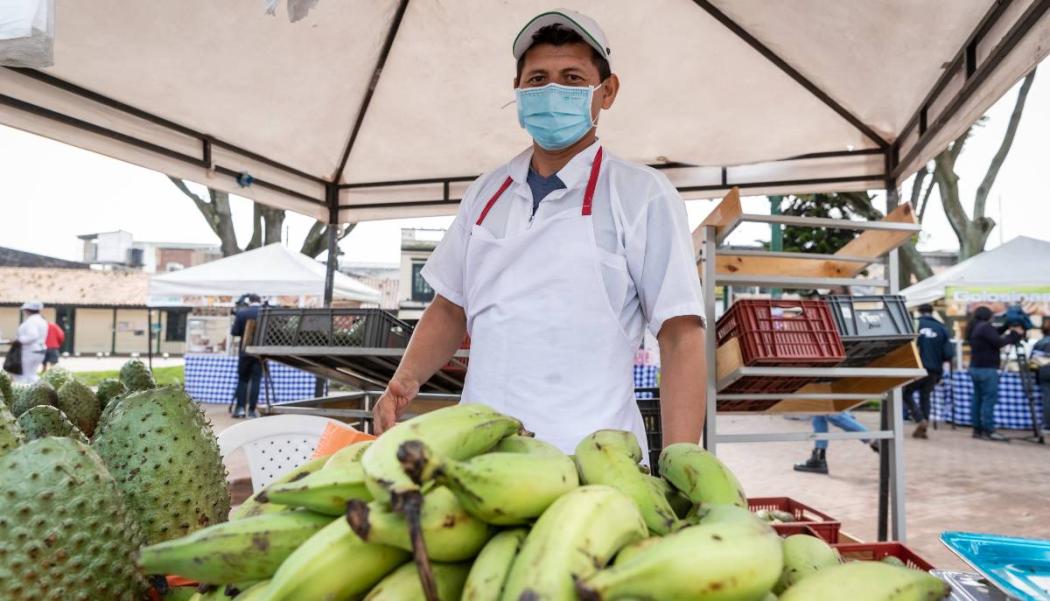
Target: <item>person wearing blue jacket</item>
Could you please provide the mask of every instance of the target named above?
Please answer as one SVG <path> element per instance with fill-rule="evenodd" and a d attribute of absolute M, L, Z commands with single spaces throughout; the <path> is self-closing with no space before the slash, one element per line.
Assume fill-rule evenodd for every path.
<path fill-rule="evenodd" d="M 930 416 L 930 401 L 932 392 L 943 377 L 944 363 L 951 360 L 956 352 L 947 328 L 933 316 L 933 307 L 926 303 L 918 307 L 920 315 L 917 326 L 918 336 L 916 342 L 923 367 L 927 373 L 925 377 L 909 384 L 904 388 L 903 398 L 911 414 L 919 422 L 912 436 L 923 439 L 928 438 L 928 428 Z M 917 391 L 920 401 L 916 404 L 915 395 Z"/>

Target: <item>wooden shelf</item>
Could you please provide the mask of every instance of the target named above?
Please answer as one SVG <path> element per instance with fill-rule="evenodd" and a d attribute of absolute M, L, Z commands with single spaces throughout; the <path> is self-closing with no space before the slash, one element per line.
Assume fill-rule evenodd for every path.
<path fill-rule="evenodd" d="M 805 385 L 794 393 L 758 393 L 752 397 L 743 392 L 717 396 L 718 412 L 765 413 L 823 413 L 840 412 L 881 396 L 894 389 L 926 375 L 914 345 L 908 343 L 862 367 L 841 368 L 832 366 L 811 368 L 789 367 L 749 367 L 743 365 L 739 344 L 736 338 L 731 338 L 717 350 L 716 358 L 718 391 L 724 390 L 743 377 L 810 377 L 826 380 Z"/>
<path fill-rule="evenodd" d="M 734 188 L 701 224 L 693 232 L 692 237 L 698 265 L 702 264 L 703 233 L 706 226 L 714 226 L 719 245 L 742 222 L 780 223 L 787 226 L 828 227 L 864 230 L 861 234 L 833 254 L 810 255 L 799 253 L 782 253 L 747 250 L 720 249 L 716 256 L 716 275 L 739 276 L 789 276 L 800 278 L 852 278 L 863 272 L 869 265 L 881 262 L 884 255 L 904 244 L 921 229 L 910 204 L 902 204 L 880 221 L 834 220 L 788 216 L 744 214 L 740 203 L 739 190 Z"/>

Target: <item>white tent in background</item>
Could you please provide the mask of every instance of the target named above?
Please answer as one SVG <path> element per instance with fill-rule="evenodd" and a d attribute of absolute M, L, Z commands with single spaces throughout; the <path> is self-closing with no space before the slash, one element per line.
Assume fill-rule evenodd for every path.
<path fill-rule="evenodd" d="M 197 266 L 151 277 L 149 285 L 150 304 L 169 306 L 174 298 L 227 296 L 236 297 L 247 292 L 253 292 L 264 297 L 313 297 L 319 299 L 323 296 L 325 277 L 325 266 L 307 256 L 275 243 Z M 378 303 L 381 296 L 378 291 L 338 271 L 334 276 L 333 297 L 337 300 Z"/>
<path fill-rule="evenodd" d="M 512 40 L 528 19 L 555 4 L 548 0 L 290 0 L 292 19 L 281 2 L 258 0 L 56 0 L 54 66 L 42 70 L 0 69 L 0 123 L 325 220 L 345 222 L 454 213 L 465 187 L 476 175 L 506 161 L 529 143 L 512 108 Z M 734 184 L 746 194 L 859 190 L 895 186 L 962 132 L 1050 52 L 1050 0 L 570 0 L 566 5 L 594 16 L 609 36 L 613 66 L 624 83 L 615 107 L 602 118 L 602 142 L 625 158 L 659 166 L 687 198 L 720 196 Z M 276 15 L 266 15 L 266 5 L 278 5 Z"/>
<path fill-rule="evenodd" d="M 900 292 L 906 297 L 907 305 L 912 307 L 925 303 L 931 303 L 945 297 L 946 288 L 952 286 L 1006 286 L 1011 287 L 1050 286 L 1050 242 L 1021 236 L 994 249 L 981 253 Z"/>

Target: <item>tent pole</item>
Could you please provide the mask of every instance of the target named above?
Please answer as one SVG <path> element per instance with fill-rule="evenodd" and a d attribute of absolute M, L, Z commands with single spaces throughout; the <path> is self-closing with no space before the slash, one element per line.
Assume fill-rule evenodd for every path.
<path fill-rule="evenodd" d="M 326 194 L 329 210 L 328 224 L 326 229 L 327 239 L 327 251 L 326 272 L 324 288 L 323 303 L 325 307 L 330 307 L 333 299 L 334 275 L 338 265 L 338 246 L 337 248 L 339 225 L 338 210 L 338 187 L 334 184 L 327 184 L 326 189 Z"/>
<path fill-rule="evenodd" d="M 901 388 L 895 388 L 887 396 L 880 410 L 880 425 L 882 430 L 893 429 L 892 439 L 883 439 L 881 443 L 879 478 L 878 519 L 878 540 L 904 541 L 906 537 L 903 444 L 903 400 Z M 897 179 L 892 174 L 897 165 L 898 155 L 892 150 L 887 152 L 885 157 L 887 178 L 885 184 L 887 215 L 900 203 Z M 889 253 L 886 266 L 887 293 L 896 295 L 899 291 L 899 252 L 895 249 Z"/>

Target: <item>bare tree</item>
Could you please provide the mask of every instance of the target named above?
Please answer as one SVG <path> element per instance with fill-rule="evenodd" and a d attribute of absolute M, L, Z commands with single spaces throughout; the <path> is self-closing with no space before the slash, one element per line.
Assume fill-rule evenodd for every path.
<path fill-rule="evenodd" d="M 946 149 L 935 157 L 934 177 L 945 213 L 959 241 L 960 248 L 959 259 L 964 260 L 983 251 L 988 238 L 997 223 L 985 214 L 988 197 L 1001 168 L 1011 149 L 1024 109 L 1027 97 L 1035 77 L 1035 69 L 1025 77 L 1020 88 L 1006 129 L 997 151 L 993 157 L 975 193 L 972 211 L 969 216 L 964 208 L 958 184 L 960 178 L 955 171 L 955 165 L 974 127 L 969 128 Z"/>
<path fill-rule="evenodd" d="M 191 199 L 220 241 L 220 246 L 223 256 L 229 256 L 276 242 L 280 243 L 286 211 L 255 202 L 253 206 L 252 234 L 247 245 L 242 248 L 238 244 L 232 218 L 228 192 L 207 188 L 208 197 L 204 198 L 192 191 L 184 181 L 178 178 L 169 177 L 173 184 L 185 195 Z M 316 257 L 327 249 L 328 225 L 316 220 L 308 232 L 300 251 L 310 257 Z M 348 224 L 339 230 L 337 239 L 341 240 L 354 230 L 356 224 Z"/>
<path fill-rule="evenodd" d="M 925 165 L 916 173 L 909 196 L 917 219 L 921 223 L 925 216 L 933 188 L 937 188 L 945 212 L 959 242 L 959 259 L 964 260 L 983 251 L 989 235 L 996 225 L 994 220 L 985 215 L 987 199 L 997 176 L 1011 149 L 1035 74 L 1033 69 L 1022 82 L 1004 136 L 976 192 L 973 204 L 972 217 L 966 213 L 958 185 L 959 177 L 953 168 L 975 126 L 968 129 L 935 157 L 930 165 Z M 901 268 L 901 287 L 911 285 L 913 275 L 920 281 L 933 275 L 932 269 L 916 247 L 917 239 L 912 239 L 900 248 Z M 881 219 L 884 215 L 874 207 L 866 192 L 839 194 L 847 199 L 853 212 L 868 219 Z"/>

